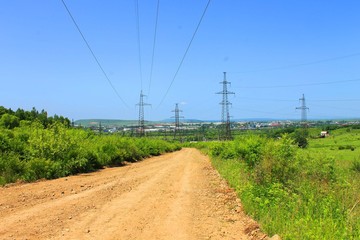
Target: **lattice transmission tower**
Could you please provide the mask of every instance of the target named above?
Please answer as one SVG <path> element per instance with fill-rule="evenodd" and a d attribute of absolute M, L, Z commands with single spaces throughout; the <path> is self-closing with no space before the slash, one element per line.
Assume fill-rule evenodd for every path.
<path fill-rule="evenodd" d="M 175 113 L 173 117 L 171 117 L 175 119 L 174 137 L 175 140 L 176 136 L 181 136 L 180 119 L 181 118 L 185 118 L 182 116 L 180 116 L 180 112 L 181 112 L 183 111 L 179 109 L 178 104 L 179 103 L 176 103 L 175 108 L 175 109 L 171 111 Z"/>
<path fill-rule="evenodd" d="M 308 126 L 307 125 L 307 110 L 308 110 L 310 109 L 306 106 L 305 97 L 303 93 L 302 98 L 299 99 L 300 103 L 301 101 L 301 106 L 296 108 L 296 109 L 300 109 L 301 111 L 301 125 L 304 127 Z"/>
<path fill-rule="evenodd" d="M 222 120 L 221 128 L 220 139 L 224 140 L 228 140 L 232 139 L 231 133 L 230 118 L 229 107 L 231 104 L 228 100 L 228 95 L 236 93 L 228 91 L 228 87 L 231 83 L 226 80 L 226 72 L 224 72 L 224 80 L 219 83 L 223 85 L 223 90 L 220 92 L 215 93 L 218 94 L 222 94 L 222 100 L 219 105 L 222 105 L 222 115 L 221 122 Z"/>
<path fill-rule="evenodd" d="M 143 94 L 142 89 L 140 95 L 140 100 L 138 104 L 135 105 L 139 106 L 139 112 L 138 129 L 138 136 L 141 137 L 145 135 L 144 112 L 144 106 L 149 106 L 152 104 L 144 103 L 144 97 L 147 96 Z"/>

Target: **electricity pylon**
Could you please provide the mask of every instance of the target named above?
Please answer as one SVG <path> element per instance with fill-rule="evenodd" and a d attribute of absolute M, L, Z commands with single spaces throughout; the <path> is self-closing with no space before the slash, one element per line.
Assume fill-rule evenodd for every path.
<path fill-rule="evenodd" d="M 304 94 L 303 93 L 302 98 L 299 99 L 300 103 L 301 101 L 301 106 L 296 108 L 296 109 L 300 109 L 301 111 L 301 125 L 304 127 L 308 126 L 307 125 L 307 110 L 309 110 L 308 106 L 307 108 L 306 106 Z"/>
<path fill-rule="evenodd" d="M 183 116 L 180 116 L 180 112 L 181 112 L 183 111 L 179 109 L 178 104 L 179 103 L 176 103 L 175 108 L 175 109 L 171 111 L 175 113 L 175 114 L 176 115 L 171 118 L 175 118 L 175 122 L 174 135 L 174 140 L 178 134 L 180 137 L 180 118 L 183 118 Z"/>
<path fill-rule="evenodd" d="M 223 90 L 220 92 L 215 93 L 218 94 L 222 94 L 222 102 L 220 102 L 220 105 L 222 105 L 222 118 L 221 131 L 220 138 L 224 140 L 232 140 L 230 123 L 229 104 L 230 106 L 231 104 L 228 100 L 228 95 L 231 94 L 236 94 L 233 92 L 228 91 L 227 86 L 228 84 L 232 84 L 226 80 L 226 72 L 224 72 L 224 80 L 221 82 L 219 83 L 223 85 Z"/>
<path fill-rule="evenodd" d="M 139 137 L 143 137 L 145 134 L 144 117 L 144 106 L 150 106 L 151 104 L 144 103 L 144 101 L 143 99 L 146 95 L 143 94 L 141 89 L 140 98 L 140 100 L 138 104 L 135 105 L 139 106 L 139 112 L 138 129 L 138 135 Z"/>

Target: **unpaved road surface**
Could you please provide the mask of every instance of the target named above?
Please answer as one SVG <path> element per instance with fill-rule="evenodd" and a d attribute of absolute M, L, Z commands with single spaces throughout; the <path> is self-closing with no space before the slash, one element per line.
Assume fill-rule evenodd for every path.
<path fill-rule="evenodd" d="M 186 148 L 179 151 L 148 159 L 121 167 L 109 168 L 96 172 L 48 181 L 44 181 L 28 184 L 17 184 L 0 188 L 0 239 L 178 239 L 266 239 L 265 235 L 258 230 L 258 225 L 243 213 L 239 202 L 234 193 L 219 176 L 217 172 L 212 168 L 208 158 L 195 149 Z"/>

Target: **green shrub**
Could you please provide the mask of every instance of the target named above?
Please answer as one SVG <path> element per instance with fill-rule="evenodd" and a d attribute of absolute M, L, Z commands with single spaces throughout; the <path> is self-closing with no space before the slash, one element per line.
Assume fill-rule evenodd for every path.
<path fill-rule="evenodd" d="M 2 152 L 6 152 L 10 150 L 11 148 L 10 139 L 6 131 L 0 131 L 0 153 Z"/>
<path fill-rule="evenodd" d="M 70 174 L 75 174 L 87 172 L 95 170 L 94 169 L 92 165 L 87 158 L 83 157 L 81 159 L 81 157 L 79 158 L 71 159 L 67 161 L 66 160 L 66 165 L 65 165 L 68 170 Z"/>
<path fill-rule="evenodd" d="M 219 143 L 217 144 L 213 144 L 210 148 L 210 155 L 214 157 L 216 157 L 220 156 L 225 149 L 225 143 Z"/>
<path fill-rule="evenodd" d="M 180 148 L 178 144 L 174 144 L 163 141 L 144 138 L 140 139 L 122 137 L 117 135 L 96 135 L 90 131 L 86 131 L 81 129 L 70 129 L 62 123 L 57 121 L 45 128 L 41 122 L 37 121 L 33 121 L 11 130 L 3 129 L 0 133 L 0 180 L 1 184 L 15 181 L 18 179 L 23 179 L 27 181 L 34 181 L 40 178 L 44 178 L 48 179 L 66 176 L 83 172 L 88 172 L 106 166 L 116 166 L 121 165 L 126 161 L 137 161 L 146 157 L 158 155 L 165 152 L 177 150 Z"/>
<path fill-rule="evenodd" d="M 238 157 L 234 144 L 230 143 L 225 143 L 223 146 L 222 152 L 220 154 L 220 158 L 225 160 L 228 159 L 233 159 L 238 158 Z"/>
<path fill-rule="evenodd" d="M 237 155 L 246 163 L 248 167 L 253 168 L 260 162 L 263 157 L 265 146 L 265 139 L 258 136 L 252 135 L 251 136 L 244 138 L 240 138 L 235 141 L 235 146 Z"/>
<path fill-rule="evenodd" d="M 44 159 L 31 159 L 30 161 L 26 162 L 25 168 L 25 172 L 23 178 L 26 181 L 30 181 L 28 182 L 34 181 L 38 179 L 49 179 L 54 178 L 56 174 L 55 174 L 52 161 Z"/>
<path fill-rule="evenodd" d="M 308 133 L 307 129 L 299 129 L 295 131 L 293 137 L 295 143 L 301 148 L 306 148 L 308 146 L 308 142 L 307 137 L 308 139 Z"/>
<path fill-rule="evenodd" d="M 9 183 L 14 182 L 19 179 L 20 179 L 23 174 L 25 171 L 24 163 L 20 160 L 18 155 L 12 153 L 10 154 L 0 154 L 0 168 L 1 184 Z"/>
<path fill-rule="evenodd" d="M 270 141 L 266 144 L 265 151 L 264 155 L 260 162 L 255 169 L 254 173 L 255 181 L 261 184 L 269 184 L 275 182 L 279 182 L 283 184 L 287 185 L 296 178 L 299 171 L 299 160 L 297 156 L 297 152 L 292 139 L 288 135 L 284 135 L 281 139 L 277 141 Z"/>
<path fill-rule="evenodd" d="M 353 151 L 357 148 L 355 146 L 349 145 L 342 145 L 337 148 L 340 150 L 349 150 Z"/>
<path fill-rule="evenodd" d="M 120 165 L 127 161 L 137 161 L 146 157 L 158 155 L 162 153 L 177 150 L 181 148 L 179 144 L 175 144 L 164 141 L 145 138 L 139 139 L 122 137 L 118 135 L 97 135 L 90 130 L 76 129 L 69 128 L 69 120 L 61 116 L 48 117 L 45 110 L 39 112 L 34 108 L 30 111 L 26 111 L 19 109 L 15 112 L 0 106 L 0 183 L 1 185 L 21 179 L 28 181 L 34 181 L 40 178 L 50 179 L 90 171 L 106 166 Z"/>

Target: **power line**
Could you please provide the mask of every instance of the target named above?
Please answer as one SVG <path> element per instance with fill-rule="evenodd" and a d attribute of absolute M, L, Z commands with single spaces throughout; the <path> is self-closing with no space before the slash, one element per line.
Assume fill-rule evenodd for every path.
<path fill-rule="evenodd" d="M 140 35 L 140 26 L 139 11 L 138 0 L 135 0 L 135 5 L 136 21 L 137 35 L 138 53 L 139 67 L 140 75 L 141 91 L 142 89 L 142 84 L 143 86 L 142 77 L 142 65 L 141 52 Z"/>
<path fill-rule="evenodd" d="M 245 86 L 240 88 L 254 89 L 258 89 L 275 88 L 283 88 L 294 87 L 309 86 L 324 85 L 342 83 L 352 82 L 356 82 L 360 81 L 360 78 L 356 78 L 358 79 L 345 80 L 333 81 L 325 82 L 302 84 L 285 85 L 265 86 Z"/>
<path fill-rule="evenodd" d="M 294 102 L 297 100 L 284 99 L 280 99 L 256 98 L 243 97 L 239 97 L 239 99 L 242 99 L 254 101 L 267 101 L 284 102 Z M 360 101 L 360 99 L 311 99 L 311 102 L 353 102 Z"/>
<path fill-rule="evenodd" d="M 113 90 L 117 96 L 126 107 L 128 107 L 128 106 L 124 100 L 122 99 L 120 95 L 116 89 L 108 76 L 104 70 L 98 59 L 94 53 L 92 49 L 89 44 L 84 35 L 80 29 L 74 18 L 69 9 L 64 1 L 65 0 L 61 0 L 65 8 L 77 29 L 81 36 L 87 47 L 91 53 L 98 66 L 105 77 Z"/>
<path fill-rule="evenodd" d="M 156 43 L 157 32 L 158 20 L 159 12 L 160 0 L 158 0 L 157 3 L 156 17 L 155 26 L 153 42 L 153 46 L 151 62 L 150 76 L 148 92 L 148 95 L 150 95 L 150 92 L 152 81 L 153 68 L 154 62 L 155 49 Z"/>
<path fill-rule="evenodd" d="M 319 111 L 319 109 L 322 110 L 330 111 L 331 113 L 331 109 L 338 110 L 348 111 L 359 112 L 359 109 L 343 107 L 336 107 L 334 104 L 330 105 L 320 105 L 313 102 L 335 102 L 356 101 L 360 101 L 360 99 L 337 99 L 332 100 L 310 100 L 312 107 L 316 110 L 312 112 L 311 116 L 315 116 L 314 113 Z M 248 108 L 244 108 L 234 107 L 232 108 L 236 110 L 240 110 L 243 112 L 251 112 L 255 113 L 268 114 L 286 117 L 287 118 L 290 116 L 297 114 L 298 113 L 291 113 L 287 111 L 291 108 L 287 107 L 282 107 L 282 108 L 271 111 L 266 111 L 256 110 L 254 109 L 259 109 L 258 107 L 254 107 L 250 109 Z M 324 117 L 329 118 L 329 115 Z M 300 108 L 297 109 L 301 109 L 301 106 Z M 305 106 L 307 109 L 306 105 Z M 346 105 L 341 105 L 344 106 Z M 318 116 L 320 115 L 315 115 Z M 333 118 L 335 117 L 330 117 Z"/>
<path fill-rule="evenodd" d="M 197 26 L 187 47 L 184 54 L 176 71 L 171 82 L 164 95 L 161 101 L 158 106 L 158 107 L 162 104 L 166 97 L 175 80 L 180 69 L 187 54 L 194 39 L 196 34 L 205 15 L 209 5 L 210 5 L 211 0 L 208 0 L 208 2 L 197 25 Z"/>
<path fill-rule="evenodd" d="M 283 99 L 274 99 L 258 98 L 253 98 L 243 97 L 239 97 L 239 99 L 242 99 L 254 101 L 268 101 L 283 102 L 294 102 L 297 100 Z"/>
<path fill-rule="evenodd" d="M 254 110 L 254 108 L 250 109 L 246 108 L 242 108 L 234 107 L 232 108 L 236 110 L 241 110 L 243 112 L 249 112 L 265 114 L 269 114 L 274 115 L 274 114 L 284 116 L 294 115 L 296 114 L 297 116 L 297 113 L 293 113 L 287 112 L 289 113 L 284 114 L 285 111 L 291 109 L 288 107 L 284 107 L 280 109 L 276 109 L 275 111 L 268 112 L 270 111 L 264 111 Z"/>
<path fill-rule="evenodd" d="M 347 108 L 348 107 L 343 108 L 345 107 L 337 107 L 333 105 L 329 106 L 325 105 L 321 105 L 315 104 L 312 103 L 313 106 L 322 108 L 322 109 L 326 108 L 327 109 L 345 110 L 347 111 L 351 110 L 349 111 L 359 112 L 359 109 Z"/>
<path fill-rule="evenodd" d="M 243 73 L 262 72 L 268 71 L 281 70 L 286 69 L 299 67 L 311 65 L 318 64 L 326 62 L 334 61 L 347 58 L 353 57 L 360 56 L 360 53 L 354 53 L 352 54 L 341 56 L 330 58 L 313 61 L 304 63 L 294 64 L 277 67 L 269 68 L 265 68 L 256 70 L 252 70 L 235 72 L 230 72 L 233 73 Z"/>
<path fill-rule="evenodd" d="M 349 102 L 360 101 L 360 99 L 332 99 L 318 100 L 314 99 L 316 100 L 310 100 L 313 102 Z"/>

